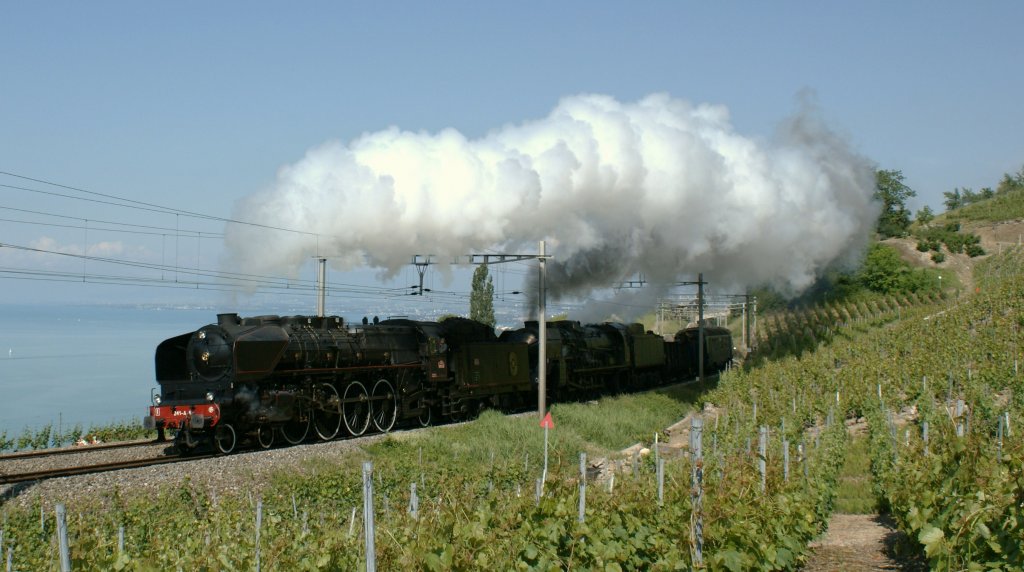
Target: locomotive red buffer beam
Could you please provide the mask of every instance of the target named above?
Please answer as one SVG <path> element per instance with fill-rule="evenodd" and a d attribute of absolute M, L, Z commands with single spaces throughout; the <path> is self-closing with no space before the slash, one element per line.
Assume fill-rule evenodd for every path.
<path fill-rule="evenodd" d="M 202 429 L 216 426 L 221 416 L 220 408 L 217 404 L 205 403 L 193 405 L 157 406 L 150 406 L 150 415 L 145 417 L 143 421 L 144 428 L 148 429 L 169 428 L 177 428 Z"/>

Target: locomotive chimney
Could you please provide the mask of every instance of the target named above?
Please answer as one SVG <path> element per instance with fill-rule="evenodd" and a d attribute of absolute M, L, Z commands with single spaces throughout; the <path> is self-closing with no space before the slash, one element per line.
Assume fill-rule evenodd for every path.
<path fill-rule="evenodd" d="M 240 321 L 237 313 L 223 313 L 217 315 L 217 321 L 218 325 L 222 327 L 239 325 Z"/>

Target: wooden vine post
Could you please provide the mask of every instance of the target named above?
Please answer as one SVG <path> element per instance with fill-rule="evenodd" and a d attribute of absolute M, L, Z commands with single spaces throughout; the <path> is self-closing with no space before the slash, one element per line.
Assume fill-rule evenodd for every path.
<path fill-rule="evenodd" d="M 579 494 L 578 521 L 580 523 L 585 523 L 586 489 L 586 452 L 580 452 L 580 471 Z"/>
<path fill-rule="evenodd" d="M 372 462 L 366 461 L 362 465 L 363 472 L 364 528 L 365 540 L 366 568 L 367 572 L 375 572 L 376 568 L 375 563 L 375 528 L 374 519 L 373 496 Z"/>
<path fill-rule="evenodd" d="M 71 566 L 66 519 L 66 512 L 64 504 L 57 504 L 55 509 L 56 515 L 58 537 L 60 556 L 60 566 L 61 572 L 70 572 Z"/>
<path fill-rule="evenodd" d="M 760 490 L 763 494 L 766 489 L 766 470 L 767 448 L 767 436 L 768 432 L 767 427 L 761 426 L 759 430 L 758 457 L 758 466 L 760 477 Z"/>

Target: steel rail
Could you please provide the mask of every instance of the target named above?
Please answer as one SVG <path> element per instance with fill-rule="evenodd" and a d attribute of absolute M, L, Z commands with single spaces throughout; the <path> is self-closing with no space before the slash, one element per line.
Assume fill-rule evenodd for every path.
<path fill-rule="evenodd" d="M 124 469 L 146 467 L 215 457 L 211 455 L 179 456 L 165 456 L 110 463 L 52 469 L 22 473 L 0 474 L 0 484 L 11 484 L 47 480 L 47 479 L 98 473 Z"/>

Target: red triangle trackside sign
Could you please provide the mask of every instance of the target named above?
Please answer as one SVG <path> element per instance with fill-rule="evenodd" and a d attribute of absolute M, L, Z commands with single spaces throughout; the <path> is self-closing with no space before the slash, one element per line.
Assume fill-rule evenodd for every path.
<path fill-rule="evenodd" d="M 540 427 L 548 429 L 554 429 L 554 424 L 550 412 L 547 412 L 545 416 L 540 423 Z"/>

